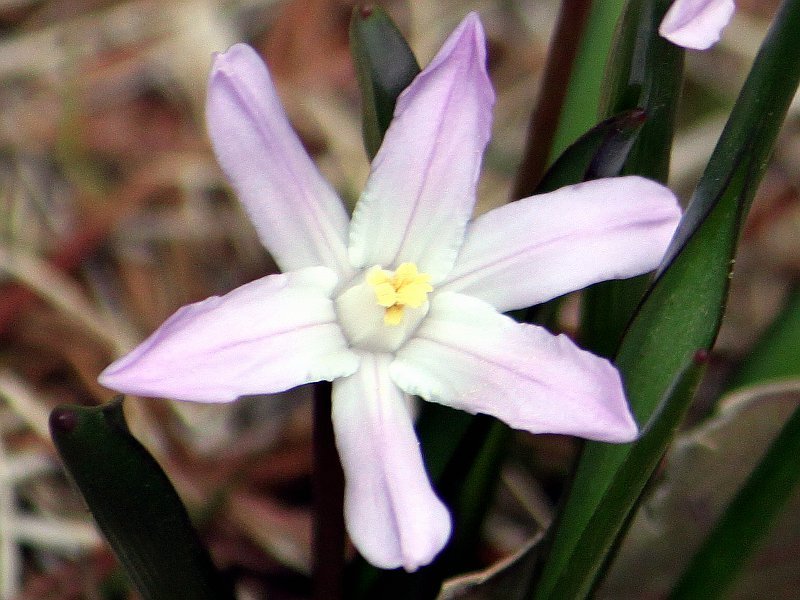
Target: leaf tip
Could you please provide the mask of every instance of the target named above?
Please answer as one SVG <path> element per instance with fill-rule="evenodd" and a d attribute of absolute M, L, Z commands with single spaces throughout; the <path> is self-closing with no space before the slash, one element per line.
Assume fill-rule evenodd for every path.
<path fill-rule="evenodd" d="M 78 425 L 78 416 L 73 406 L 61 405 L 54 409 L 50 414 L 49 421 L 49 425 L 51 433 L 68 434 L 72 432 Z"/>

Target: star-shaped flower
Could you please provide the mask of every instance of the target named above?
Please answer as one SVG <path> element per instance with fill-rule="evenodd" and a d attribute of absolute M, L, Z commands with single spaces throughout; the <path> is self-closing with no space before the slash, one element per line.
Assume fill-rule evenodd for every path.
<path fill-rule="evenodd" d="M 494 93 L 486 71 L 485 36 L 478 17 L 471 13 L 450 36 L 438 54 L 398 99 L 395 114 L 351 220 L 339 198 L 317 171 L 286 118 L 265 65 L 251 48 L 239 44 L 215 58 L 210 78 L 207 109 L 209 131 L 218 158 L 263 241 L 282 270 L 217 297 L 182 308 L 136 349 L 107 368 L 100 376 L 101 383 L 120 392 L 202 402 L 227 402 L 243 395 L 270 393 L 321 380 L 333 380 L 332 420 L 346 478 L 345 519 L 351 539 L 362 554 L 377 567 L 413 570 L 431 561 L 450 537 L 450 515 L 430 486 L 413 427 L 411 407 L 414 395 L 473 413 L 488 413 L 521 430 L 569 434 L 616 443 L 634 440 L 638 429 L 629 411 L 618 372 L 609 362 L 578 348 L 566 337 L 514 321 L 501 313 L 534 305 L 601 280 L 634 276 L 657 266 L 681 216 L 673 194 L 661 185 L 638 177 L 598 180 L 512 203 L 471 220 L 480 165 L 489 136 Z"/>
<path fill-rule="evenodd" d="M 675 0 L 667 12 L 659 28 L 659 33 L 664 37 L 675 44 L 689 49 L 706 50 L 720 40 L 722 31 L 729 22 L 735 11 L 735 5 L 733 0 Z"/>

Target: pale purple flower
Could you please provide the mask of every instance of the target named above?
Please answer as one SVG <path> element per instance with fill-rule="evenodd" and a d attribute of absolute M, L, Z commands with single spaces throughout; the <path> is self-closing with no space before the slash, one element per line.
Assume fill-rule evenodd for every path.
<path fill-rule="evenodd" d="M 637 434 L 618 373 L 610 363 L 539 327 L 517 323 L 500 313 L 533 305 L 602 280 L 627 277 L 650 271 L 659 263 L 681 214 L 670 190 L 638 176 L 598 180 L 512 203 L 471 220 L 480 165 L 489 136 L 494 93 L 487 74 L 484 31 L 476 14 L 470 14 L 398 100 L 395 114 L 351 220 L 339 198 L 317 171 L 286 118 L 265 65 L 251 48 L 240 44 L 215 58 L 210 78 L 207 111 L 209 131 L 218 158 L 262 239 L 283 272 L 179 310 L 134 351 L 105 369 L 100 383 L 126 393 L 203 402 L 228 402 L 242 395 L 278 392 L 313 381 L 334 380 L 332 418 L 346 479 L 345 516 L 348 532 L 359 551 L 376 566 L 412 570 L 430 562 L 450 538 L 450 514 L 431 488 L 413 428 L 412 395 L 475 413 L 488 413 L 521 430 L 569 434 L 612 442 L 631 441 Z"/>
<path fill-rule="evenodd" d="M 703 50 L 707 49 L 719 41 L 723 30 L 733 16 L 735 9 L 734 0 L 675 0 L 663 19 L 658 32 L 664 37 L 675 44 L 690 49 Z"/>

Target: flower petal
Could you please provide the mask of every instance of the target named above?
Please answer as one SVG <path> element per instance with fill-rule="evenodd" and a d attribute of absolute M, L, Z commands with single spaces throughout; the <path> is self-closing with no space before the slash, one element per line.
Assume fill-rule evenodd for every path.
<path fill-rule="evenodd" d="M 559 433 L 612 442 L 626 442 L 636 438 L 637 428 L 628 408 L 619 374 L 609 362 L 579 348 L 564 335 L 554 336 L 540 327 L 516 323 L 480 300 L 459 294 L 443 293 L 433 299 L 429 315 L 414 338 L 401 348 L 390 368 L 392 379 L 405 392 L 473 413 L 483 413 L 493 415 L 513 427 L 535 433 Z"/>
<path fill-rule="evenodd" d="M 664 186 L 639 177 L 623 177 L 591 181 L 511 203 L 480 216 L 469 227 L 465 241 L 453 270 L 438 290 L 459 292 L 485 300 L 502 312 L 531 306 L 600 281 L 634 276 L 650 271 L 659 264 L 680 218 L 680 209 L 673 194 Z"/>
<path fill-rule="evenodd" d="M 347 215 L 339 198 L 317 170 L 287 119 L 265 64 L 251 47 L 238 43 L 224 53 L 216 55 L 210 75 L 207 103 L 207 118 L 209 133 L 219 162 L 248 213 L 262 241 L 283 272 L 318 265 L 328 266 L 344 277 L 351 275 L 345 244 L 349 224 Z"/>
<path fill-rule="evenodd" d="M 105 369 L 98 378 L 102 385 L 124 393 L 202 402 L 220 402 L 231 401 L 242 395 L 279 392 L 309 382 L 353 374 L 358 366 L 358 356 L 349 350 L 338 325 L 330 296 L 338 280 L 332 271 L 323 267 L 313 267 L 290 273 L 265 277 L 240 287 L 221 297 L 214 297 L 181 308 L 137 348 Z"/>
<path fill-rule="evenodd" d="M 675 0 L 666 14 L 659 28 L 660 35 L 677 45 L 690 49 L 703 50 L 709 48 L 721 38 L 722 31 L 729 22 L 735 11 L 735 5 L 733 0 Z"/>
<path fill-rule="evenodd" d="M 398 98 L 394 117 L 372 166 L 372 172 L 354 212 L 350 234 L 350 257 L 354 267 L 361 268 L 376 265 L 391 269 L 404 262 L 414 262 L 421 272 L 431 275 L 434 285 L 450 270 L 462 240 L 465 226 L 473 208 L 482 155 L 490 136 L 492 107 L 494 95 L 486 68 L 485 34 L 475 13 L 469 15 L 451 35 L 433 60 Z"/>
<path fill-rule="evenodd" d="M 452 528 L 449 513 L 432 489 L 426 473 L 408 407 L 410 401 L 390 380 L 388 370 L 391 354 L 364 354 L 357 373 L 334 383 L 332 416 L 337 446 L 345 474 L 345 520 L 350 537 L 358 550 L 371 563 L 385 570 L 403 566 L 409 572 L 431 562 L 447 542 Z"/>

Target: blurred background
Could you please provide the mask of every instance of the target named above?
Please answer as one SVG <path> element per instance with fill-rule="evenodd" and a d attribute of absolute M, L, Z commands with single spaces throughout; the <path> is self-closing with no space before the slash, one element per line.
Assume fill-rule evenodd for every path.
<path fill-rule="evenodd" d="M 204 97 L 211 54 L 242 40 L 254 46 L 269 64 L 290 117 L 316 162 L 349 204 L 355 201 L 369 170 L 361 141 L 359 96 L 348 49 L 347 28 L 354 2 L 339 0 L 131 0 L 0 0 L 0 599 L 134 598 L 114 558 L 96 531 L 82 501 L 63 474 L 47 430 L 48 412 L 60 402 L 96 406 L 114 395 L 97 384 L 96 376 L 108 363 L 132 348 L 180 306 L 233 288 L 275 270 L 214 161 L 204 126 Z M 131 397 L 125 407 L 132 429 L 165 468 L 195 518 L 217 564 L 236 579 L 241 598 L 305 598 L 310 588 L 310 392 L 303 389 L 278 396 L 245 398 L 231 405 L 202 406 Z M 381 2 L 401 27 L 423 66 L 466 12 L 478 9 L 488 32 L 491 77 L 498 92 L 493 141 L 486 154 L 478 210 L 508 202 L 559 3 L 554 0 L 414 1 Z M 800 272 L 800 103 L 795 101 L 744 233 L 725 324 L 688 427 L 709 414 L 744 357 L 786 302 Z M 713 51 L 688 54 L 685 92 L 673 157 L 670 185 L 685 199 L 700 175 L 778 2 L 739 0 L 736 18 Z M 578 446 L 570 438 L 520 435 L 515 438 L 475 561 L 480 568 L 512 553 L 548 524 Z M 787 559 L 798 556 L 800 532 L 797 497 L 772 545 L 753 570 L 753 589 L 765 591 L 763 579 L 778 587 L 763 597 L 791 597 L 800 581 Z M 620 574 L 610 576 L 608 597 L 638 597 L 624 573 L 657 579 L 662 575 L 641 570 L 642 550 L 670 529 L 664 521 L 645 523 L 642 541 L 623 554 Z M 692 491 L 692 530 L 707 529 L 715 512 L 710 491 Z M 747 441 L 736 452 L 759 457 L 757 426 L 740 420 L 734 438 Z M 560 326 L 575 336 L 580 297 L 576 295 L 565 304 Z M 693 541 L 682 539 L 664 545 L 662 563 L 684 554 Z M 746 469 L 740 459 L 707 467 L 741 479 Z M 708 446 L 713 433 L 695 433 Z M 723 428 L 719 440 L 734 435 Z"/>

